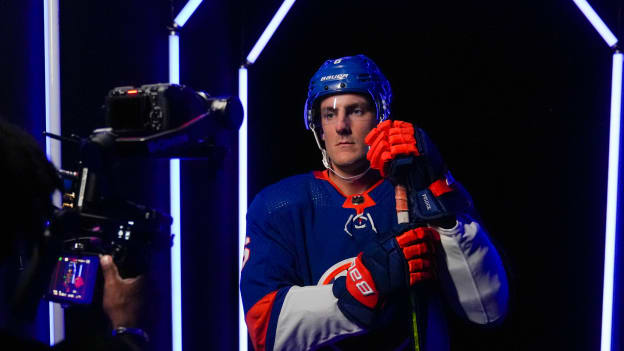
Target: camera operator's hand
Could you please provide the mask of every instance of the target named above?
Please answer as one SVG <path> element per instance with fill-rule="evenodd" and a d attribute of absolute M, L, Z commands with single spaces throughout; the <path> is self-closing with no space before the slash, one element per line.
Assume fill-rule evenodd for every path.
<path fill-rule="evenodd" d="M 143 282 L 143 276 L 123 279 L 120 275 L 117 267 L 110 255 L 100 255 L 100 263 L 104 277 L 103 308 L 110 319 L 112 323 L 113 329 L 120 327 L 137 327 L 142 305 L 142 298 L 141 293 Z"/>

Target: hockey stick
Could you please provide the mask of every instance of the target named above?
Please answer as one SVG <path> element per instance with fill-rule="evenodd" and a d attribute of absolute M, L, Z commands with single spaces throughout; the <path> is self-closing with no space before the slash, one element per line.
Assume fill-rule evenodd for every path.
<path fill-rule="evenodd" d="M 412 313 L 412 326 L 414 341 L 414 351 L 421 351 L 421 343 L 422 341 L 419 336 L 419 317 L 421 314 L 419 302 L 424 296 L 420 291 L 422 290 L 417 287 L 413 287 L 410 293 L 410 302 Z M 395 198 L 397 218 L 398 224 L 402 224 L 409 223 L 409 208 L 407 192 L 408 191 L 405 185 L 400 182 L 395 185 Z M 404 171 L 411 163 L 411 158 L 399 158 L 392 163 L 393 174 L 399 174 L 406 175 Z M 406 183 L 405 177 L 402 182 Z M 410 279 L 408 275 L 408 281 Z"/>

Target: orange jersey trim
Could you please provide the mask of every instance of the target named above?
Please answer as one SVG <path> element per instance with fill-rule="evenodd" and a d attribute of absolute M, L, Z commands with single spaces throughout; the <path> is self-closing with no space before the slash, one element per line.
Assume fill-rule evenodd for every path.
<path fill-rule="evenodd" d="M 245 319 L 254 348 L 257 351 L 264 351 L 266 348 L 266 337 L 272 308 L 276 295 L 278 291 L 274 291 L 266 295 L 253 306 L 247 313 Z"/>
<path fill-rule="evenodd" d="M 337 185 L 333 182 L 329 176 L 329 170 L 323 171 L 314 171 L 313 174 L 315 178 L 328 181 L 338 192 L 341 196 L 345 197 L 345 201 L 342 206 L 344 208 L 351 208 L 355 209 L 358 215 L 363 213 L 366 208 L 376 205 L 375 201 L 370 197 L 369 193 L 382 183 L 384 180 L 383 178 L 378 181 L 374 184 L 368 189 L 362 193 L 349 196 L 345 195 Z M 353 203 L 353 198 L 357 196 L 363 196 L 363 202 L 357 204 Z"/>

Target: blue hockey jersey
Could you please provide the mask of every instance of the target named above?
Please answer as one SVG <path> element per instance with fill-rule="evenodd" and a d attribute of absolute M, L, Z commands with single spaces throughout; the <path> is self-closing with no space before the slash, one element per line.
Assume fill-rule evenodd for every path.
<path fill-rule="evenodd" d="M 387 180 L 380 180 L 363 193 L 346 197 L 324 171 L 290 177 L 266 188 L 256 196 L 247 213 L 247 235 L 241 281 L 241 291 L 246 321 L 255 350 L 299 350 L 316 349 L 331 344 L 333 349 L 360 349 L 393 350 L 405 348 L 409 345 L 411 316 L 407 295 L 388 296 L 387 321 L 374 330 L 365 330 L 343 315 L 332 292 L 332 283 L 335 278 L 346 273 L 348 266 L 369 241 L 390 230 L 397 222 L 393 187 Z M 501 319 L 506 312 L 508 294 L 506 276 L 499 257 L 482 227 L 471 216 L 459 214 L 456 228 L 448 229 L 437 228 L 444 251 L 442 270 L 437 286 L 427 300 L 425 350 L 443 350 L 449 348 L 444 310 L 449 306 L 476 323 L 487 324 Z"/>

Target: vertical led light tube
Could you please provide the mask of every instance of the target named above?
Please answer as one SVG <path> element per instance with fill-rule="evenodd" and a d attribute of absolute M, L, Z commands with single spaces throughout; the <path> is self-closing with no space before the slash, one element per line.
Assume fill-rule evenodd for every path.
<path fill-rule="evenodd" d="M 613 297 L 614 291 L 615 261 L 618 199 L 619 154 L 621 119 L 622 83 L 623 55 L 617 51 L 613 56 L 612 73 L 612 81 L 610 121 L 608 177 L 605 243 L 604 273 L 603 286 L 602 326 L 601 337 L 601 351 L 610 351 L 612 346 Z"/>
<path fill-rule="evenodd" d="M 239 69 L 239 98 L 243 106 L 244 112 L 244 116 L 242 124 L 239 130 L 239 235 L 239 283 L 245 247 L 246 231 L 246 216 L 248 197 L 247 184 L 248 186 L 247 162 L 248 158 L 247 154 L 248 122 L 248 71 L 245 65 Z M 289 11 L 296 0 L 285 0 L 275 14 L 259 38 L 246 58 L 246 65 L 250 65 L 254 63 L 261 53 Z M 248 350 L 247 339 L 247 330 L 244 317 L 244 313 L 239 288 L 239 350 L 244 351 Z"/>
<path fill-rule="evenodd" d="M 614 51 L 612 62 L 612 81 L 609 142 L 608 180 L 607 193 L 605 243 L 604 271 L 603 282 L 602 326 L 601 333 L 601 351 L 611 351 L 612 344 L 614 279 L 615 275 L 615 257 L 617 229 L 618 191 L 620 130 L 621 126 L 622 76 L 623 55 L 617 48 L 618 40 L 586 0 L 573 0 L 573 1 L 607 44 Z"/>
<path fill-rule="evenodd" d="M 172 351 L 182 351 L 182 325 L 181 270 L 181 222 L 180 199 L 180 159 L 171 159 L 169 164 L 170 172 L 170 211 L 173 221 L 171 229 L 174 236 L 173 244 L 171 250 L 171 286 L 172 326 Z M 169 82 L 179 84 L 179 36 L 173 31 L 169 36 Z"/>
<path fill-rule="evenodd" d="M 240 273 L 242 269 L 242 265 L 245 247 L 246 231 L 247 190 L 247 105 L 247 101 L 248 87 L 247 89 L 248 71 L 244 66 L 239 69 L 239 98 L 243 107 L 243 120 L 239 130 L 238 147 L 239 171 L 239 246 L 239 283 L 240 281 Z M 239 288 L 239 351 L 245 351 L 248 349 L 247 340 L 247 331 L 241 297 Z"/>
<path fill-rule="evenodd" d="M 171 32 L 169 36 L 169 83 L 179 84 L 180 79 L 179 74 L 179 37 L 176 32 Z"/>
<path fill-rule="evenodd" d="M 172 351 L 182 351 L 183 347 L 182 336 L 182 319 L 181 246 L 181 197 L 180 174 L 180 159 L 170 159 L 170 214 L 173 219 L 172 228 L 172 232 L 175 236 L 171 250 L 171 295 L 172 299 L 171 303 L 172 307 Z M 179 36 L 175 29 L 181 29 L 196 10 L 203 0 L 189 0 L 175 18 L 172 25 L 174 29 L 170 32 L 169 39 L 169 83 L 180 84 Z"/>
<path fill-rule="evenodd" d="M 44 47 L 45 83 L 45 107 L 46 131 L 52 133 L 61 135 L 60 82 L 59 8 L 59 0 L 44 0 L 43 5 L 44 9 Z M 49 318 L 49 344 L 54 345 L 64 339 L 64 313 L 60 304 L 49 302 L 48 308 Z M 53 140 L 46 138 L 46 154 L 48 158 L 57 168 L 61 168 L 61 146 L 59 141 Z M 54 204 L 59 207 L 61 206 L 60 194 L 56 193 L 53 199 Z"/>

